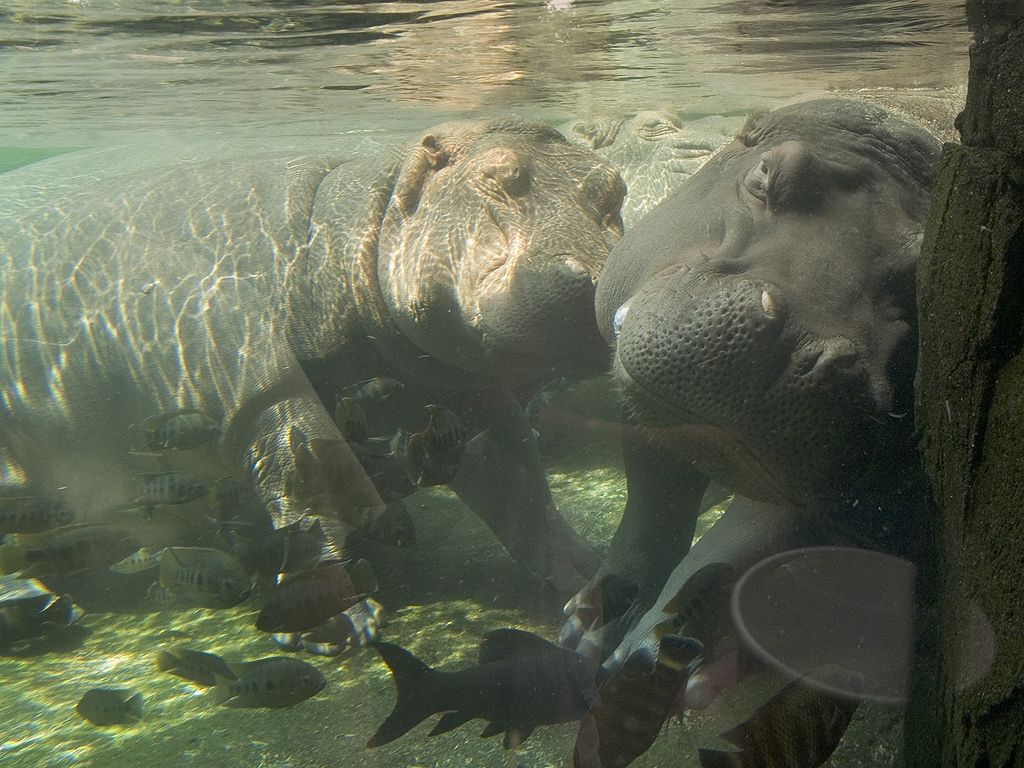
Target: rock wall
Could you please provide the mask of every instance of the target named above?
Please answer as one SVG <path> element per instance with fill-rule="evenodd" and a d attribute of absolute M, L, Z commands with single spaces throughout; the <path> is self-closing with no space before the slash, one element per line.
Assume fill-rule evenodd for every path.
<path fill-rule="evenodd" d="M 968 17 L 975 33 L 966 106 L 957 123 L 962 143 L 945 145 L 919 265 L 920 358 L 917 385 L 917 417 L 925 468 L 931 481 L 935 504 L 933 572 L 923 574 L 934 608 L 923 611 L 921 650 L 927 660 L 918 668 L 908 719 L 903 763 L 914 768 L 998 768 L 1024 765 L 1024 4 L 1021 0 L 968 0 Z"/>

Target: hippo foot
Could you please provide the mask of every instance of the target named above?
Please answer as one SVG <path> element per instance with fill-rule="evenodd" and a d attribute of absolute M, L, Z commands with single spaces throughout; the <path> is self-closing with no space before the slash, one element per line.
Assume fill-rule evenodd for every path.
<path fill-rule="evenodd" d="M 613 573 L 605 573 L 594 578 L 581 589 L 564 605 L 563 612 L 567 617 L 560 632 L 559 643 L 588 658 L 600 661 L 615 649 L 653 601 L 653 595 L 644 600 L 637 585 L 629 579 Z"/>

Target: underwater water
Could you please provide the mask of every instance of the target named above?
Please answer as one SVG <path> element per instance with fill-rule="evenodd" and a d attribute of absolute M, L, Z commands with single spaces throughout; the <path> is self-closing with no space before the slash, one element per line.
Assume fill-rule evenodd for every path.
<path fill-rule="evenodd" d="M 200 445 L 167 447 L 192 426 L 155 431 L 181 414 L 209 416 L 198 406 L 208 370 L 190 374 L 189 362 L 208 362 L 219 397 L 248 401 L 264 374 L 246 364 L 267 351 L 271 378 L 294 364 L 260 317 L 217 347 L 187 342 L 211 309 L 247 308 L 246 258 L 261 249 L 287 251 L 287 238 L 268 236 L 249 249 L 234 228 L 273 233 L 276 217 L 235 220 L 230 209 L 206 208 L 201 189 L 183 187 L 167 219 L 118 219 L 150 167 L 156 190 L 174 171 L 159 163 L 195 167 L 212 188 L 264 151 L 335 154 L 347 163 L 387 156 L 389 145 L 446 121 L 511 116 L 552 125 L 623 176 L 625 232 L 743 127 L 748 114 L 827 95 L 857 97 L 914 121 L 942 141 L 956 141 L 952 119 L 963 105 L 970 37 L 962 3 L 951 0 L 439 0 L 433 3 L 11 1 L 0 7 L 0 173 L 18 173 L 10 211 L 32 211 L 48 194 L 61 202 L 25 231 L 0 230 L 0 268 L 9 287 L 31 285 L 40 292 L 30 299 L 0 293 L 0 567 L 13 577 L 37 577 L 55 595 L 69 595 L 85 614 L 77 620 L 53 621 L 22 637 L 0 635 L 0 766 L 573 766 L 578 722 L 542 725 L 519 748 L 507 752 L 500 736 L 478 738 L 484 720 L 427 738 L 436 714 L 390 743 L 368 750 L 366 744 L 397 703 L 394 677 L 371 648 L 348 648 L 333 656 L 284 651 L 254 625 L 273 587 L 262 577 L 250 596 L 228 607 L 161 603 L 163 591 L 201 592 L 203 573 L 111 572 L 109 566 L 145 548 L 148 557 L 164 546 L 211 547 L 224 552 L 269 516 L 223 519 L 212 499 L 241 438 L 218 423 L 212 430 L 226 447 L 220 454 L 197 432 Z M 555 641 L 563 628 L 565 595 L 534 577 L 445 483 L 423 483 L 405 500 L 416 544 L 401 547 L 390 528 L 376 538 L 357 532 L 326 557 L 366 558 L 378 581 L 372 596 L 384 609 L 379 637 L 446 671 L 473 667 L 486 632 L 509 626 Z M 517 405 L 526 407 L 556 508 L 600 557 L 608 553 L 626 502 L 626 471 L 617 429 L 624 409 L 605 375 L 564 383 L 553 369 L 516 390 Z M 157 669 L 157 654 L 181 647 L 215 653 L 232 664 L 270 657 L 302 659 L 325 676 L 325 687 L 292 707 L 222 706 L 215 691 Z M 720 735 L 750 718 L 794 676 L 771 665 L 757 665 L 739 686 L 727 686 L 710 707 L 677 709 L 656 728 L 654 746 L 637 752 L 633 766 L 706 766 L 699 749 L 735 750 Z M 119 540 L 85 568 L 10 560 L 29 542 L 13 526 L 24 499 L 74 499 L 79 523 L 126 526 L 133 545 Z M 303 410 L 260 423 L 252 440 L 279 441 L 248 463 L 297 495 L 322 481 L 318 421 Z M 828 760 L 791 763 L 798 768 L 892 766 L 900 745 L 901 713 L 898 704 L 866 698 Z M 92 313 L 80 294 L 60 291 L 64 269 L 46 261 L 61 238 L 73 238 L 79 209 L 94 202 L 112 218 L 82 226 L 87 244 L 74 259 L 100 255 L 108 242 L 128 267 L 86 272 L 90 291 L 115 290 L 110 308 Z M 189 232 L 218 265 L 225 250 L 241 265 L 226 277 L 211 267 L 208 281 L 179 308 L 173 285 L 138 268 L 148 258 L 174 265 L 178 254 L 160 250 L 165 235 L 171 242 Z M 159 393 L 147 401 L 107 375 L 99 352 L 88 367 L 101 384 L 95 391 L 68 380 L 67 357 L 80 325 L 85 338 L 123 339 L 138 357 L 128 356 L 127 368 Z M 352 396 L 344 413 L 337 381 L 317 368 L 316 396 L 349 443 L 386 436 L 387 394 Z M 142 717 L 99 726 L 75 709 L 86 692 L 98 688 L 124 689 L 115 710 L 132 694 L 142 694 Z M 41 604 L 6 581 L 0 591 L 0 630 L 37 617 Z M 788 733 L 775 722 L 758 749 L 783 762 L 805 735 Z M 26 353 L 25 340 L 67 309 L 73 322 L 66 336 Z M 131 314 L 174 308 L 174 327 L 147 335 Z M 724 514 L 731 488 L 710 499 L 694 533 L 698 540 Z M 490 402 L 472 401 L 467 438 L 484 432 Z M 615 140 L 633 132 L 656 141 L 636 152 Z M 812 737 L 827 740 L 829 717 L 809 714 Z M 110 152 L 100 157 L 99 165 L 75 166 L 76 150 Z M 438 390 L 426 374 L 407 378 L 405 389 Z M 387 454 L 408 470 L 413 454 L 407 443 Z M 151 351 L 173 349 L 151 372 L 140 361 Z M 301 332 L 314 337 L 333 318 L 313 316 Z M 102 181 L 102 157 L 116 158 L 116 178 Z M 239 199 L 277 199 L 271 183 Z M 266 437 L 291 415 L 301 430 Z M 45 426 L 56 412 L 74 439 Z M 483 452 L 482 463 L 509 465 L 508 456 Z M 274 449 L 295 465 L 292 475 L 276 466 Z M 451 241 L 483 237 L 466 224 Z M 377 186 L 355 184 L 355 195 L 372 199 Z M 354 464 L 347 453 L 331 468 L 345 474 Z M 55 518 L 40 523 L 43 539 L 59 526 Z M 784 712 L 787 721 L 802 722 L 807 710 Z M 549 341 L 570 358 L 576 345 Z M 368 426 L 351 401 L 366 401 Z M 203 498 L 183 498 L 195 480 Z M 419 235 L 423 247 L 434 246 L 430 233 Z"/>

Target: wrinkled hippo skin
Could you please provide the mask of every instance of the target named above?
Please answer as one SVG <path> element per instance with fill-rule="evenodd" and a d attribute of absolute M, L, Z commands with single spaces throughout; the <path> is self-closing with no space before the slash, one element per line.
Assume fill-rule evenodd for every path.
<path fill-rule="evenodd" d="M 59 493 L 88 521 L 133 500 L 140 473 L 188 462 L 187 450 L 157 459 L 139 454 L 144 419 L 180 408 L 196 408 L 223 423 L 223 434 L 214 454 L 187 466 L 211 480 L 228 472 L 250 478 L 278 525 L 308 513 L 320 515 L 336 548 L 349 528 L 372 522 L 384 505 L 328 414 L 341 387 L 366 378 L 389 375 L 409 385 L 377 415 L 411 428 L 423 427 L 425 403 L 441 401 L 461 413 L 475 435 L 454 486 L 528 568 L 567 597 L 596 569 L 596 558 L 555 511 L 529 429 L 512 391 L 529 392 L 561 369 L 571 374 L 603 370 L 608 349 L 593 320 L 594 279 L 622 229 L 619 211 L 625 189 L 616 171 L 546 126 L 510 121 L 445 123 L 398 147 L 312 153 L 92 150 L 62 156 L 4 175 L 0 232 L 0 480 L 33 493 Z"/>
<path fill-rule="evenodd" d="M 783 549 L 842 538 L 871 546 L 905 547 L 920 487 L 912 434 L 912 384 L 916 359 L 915 270 L 939 145 L 929 134 L 868 103 L 820 99 L 753 116 L 735 139 L 639 222 L 613 250 L 597 284 L 598 323 L 615 346 L 614 374 L 636 434 L 626 444 L 628 504 L 601 574 L 616 573 L 640 584 L 639 597 L 624 617 L 583 638 L 574 616 L 563 630 L 563 641 L 615 653 L 616 660 L 649 639 L 651 627 L 667 617 L 660 609 L 703 564 L 726 561 L 740 574 L 760 559 Z M 685 558 L 708 477 L 739 493 L 732 507 Z M 594 598 L 586 589 L 566 607 L 569 613 Z"/>
<path fill-rule="evenodd" d="M 622 217 L 627 228 L 631 227 L 648 211 L 663 200 L 682 182 L 702 166 L 716 150 L 728 142 L 742 125 L 742 117 L 712 116 L 689 120 L 671 110 L 646 110 L 627 118 L 606 118 L 571 121 L 559 127 L 570 141 L 592 149 L 600 156 L 619 170 L 627 184 L 627 194 L 622 207 Z"/>

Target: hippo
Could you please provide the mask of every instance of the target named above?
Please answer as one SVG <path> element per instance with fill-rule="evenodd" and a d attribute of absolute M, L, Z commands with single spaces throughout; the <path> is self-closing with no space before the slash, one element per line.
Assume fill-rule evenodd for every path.
<path fill-rule="evenodd" d="M 870 103 L 825 98 L 751 116 L 736 138 L 641 219 L 613 249 L 598 280 L 596 310 L 601 330 L 614 346 L 613 376 L 629 419 L 625 446 L 628 501 L 607 557 L 593 581 L 567 604 L 563 643 L 602 657 L 610 670 L 641 647 L 650 647 L 667 605 L 697 572 L 719 562 L 738 577 L 761 559 L 786 549 L 838 541 L 910 554 L 924 495 L 913 435 L 913 383 L 916 361 L 915 271 L 940 144 L 929 133 Z M 599 582 L 611 573 L 638 584 L 636 598 L 618 618 L 603 625 L 593 621 Z M 709 478 L 736 492 L 730 508 L 690 551 L 695 525 Z"/>
<path fill-rule="evenodd" d="M 210 480 L 225 473 L 249 480 L 276 525 L 288 525 L 308 513 L 319 517 L 333 550 L 339 550 L 351 528 L 372 528 L 385 506 L 328 412 L 343 387 L 374 377 L 392 377 L 408 385 L 385 405 L 394 422 L 417 417 L 422 428 L 425 403 L 442 403 L 463 413 L 473 432 L 452 487 L 488 522 L 513 555 L 564 598 L 580 587 L 598 565 L 594 553 L 557 513 L 531 433 L 515 395 L 540 385 L 559 371 L 574 375 L 607 369 L 607 346 L 593 319 L 594 280 L 621 231 L 622 180 L 613 168 L 545 125 L 501 119 L 451 122 L 434 127 L 401 147 L 336 147 L 317 152 L 205 149 L 97 149 L 68 154 L 4 174 L 0 231 L 0 479 L 8 490 L 63 497 L 80 522 L 95 521 L 137 499 L 139 474 L 186 467 Z M 141 424 L 179 411 L 220 424 L 219 436 L 210 450 L 146 452 Z"/>
<path fill-rule="evenodd" d="M 560 131 L 572 142 L 595 150 L 600 156 L 619 170 L 627 185 L 627 194 L 623 204 L 622 217 L 626 228 L 632 227 L 643 215 L 666 197 L 685 179 L 697 170 L 720 148 L 731 140 L 743 123 L 743 117 L 711 115 L 687 120 L 677 112 L 667 110 L 646 110 L 625 118 L 577 119 L 559 126 Z"/>

